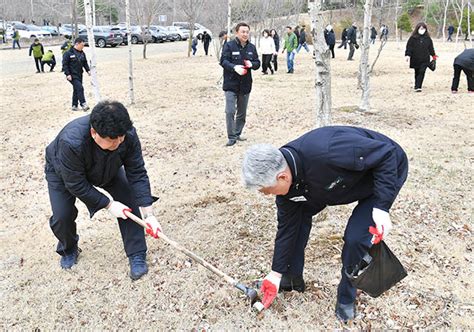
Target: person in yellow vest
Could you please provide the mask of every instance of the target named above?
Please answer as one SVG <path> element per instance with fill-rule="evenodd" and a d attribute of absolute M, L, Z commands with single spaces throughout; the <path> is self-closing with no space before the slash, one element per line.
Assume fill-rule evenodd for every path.
<path fill-rule="evenodd" d="M 44 65 L 47 64 L 50 68 L 50 72 L 53 72 L 56 64 L 56 62 L 54 54 L 52 50 L 48 50 L 43 56 L 41 60 L 43 69 L 44 67 Z"/>
<path fill-rule="evenodd" d="M 41 60 L 43 56 L 44 52 L 44 50 L 43 45 L 38 41 L 40 40 L 36 38 L 33 44 L 31 44 L 29 51 L 29 56 L 33 55 L 34 58 L 37 71 L 36 73 L 40 73 L 40 68 L 42 73 L 43 71 L 44 73 L 44 68 Z"/>
<path fill-rule="evenodd" d="M 21 50 L 20 42 L 19 44 L 20 36 L 19 32 L 15 27 L 13 30 L 13 37 L 12 35 L 13 41 L 13 49 L 15 49 L 15 45 L 17 45 L 19 50 L 20 48 Z"/>
<path fill-rule="evenodd" d="M 66 53 L 72 46 L 71 37 L 71 36 L 65 36 L 66 39 L 60 48 L 63 56 L 65 52 Z"/>

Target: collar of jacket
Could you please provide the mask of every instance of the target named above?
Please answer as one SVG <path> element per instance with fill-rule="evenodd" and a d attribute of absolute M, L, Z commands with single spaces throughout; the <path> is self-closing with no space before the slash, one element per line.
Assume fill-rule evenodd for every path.
<path fill-rule="evenodd" d="M 297 190 L 301 190 L 304 182 L 303 166 L 300 158 L 297 152 L 293 149 L 289 147 L 283 147 L 279 149 L 282 153 L 285 158 L 290 169 L 292 174 L 292 187 Z"/>
<path fill-rule="evenodd" d="M 245 44 L 242 44 L 241 40 L 237 37 L 235 37 L 235 40 L 238 45 L 243 48 L 249 44 L 249 41 L 245 42 Z"/>

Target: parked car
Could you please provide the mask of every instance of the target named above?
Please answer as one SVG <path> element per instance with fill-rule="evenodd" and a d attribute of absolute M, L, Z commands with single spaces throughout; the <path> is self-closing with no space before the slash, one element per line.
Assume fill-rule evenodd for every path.
<path fill-rule="evenodd" d="M 179 35 L 171 33 L 165 28 L 166 27 L 154 25 L 149 27 L 152 32 L 154 31 L 157 35 L 159 35 L 163 42 L 164 41 L 169 41 L 173 42 L 177 40 Z"/>
<path fill-rule="evenodd" d="M 122 38 L 122 44 L 124 45 L 128 45 L 128 34 L 126 30 L 126 28 L 122 28 L 118 26 L 113 26 L 111 29 L 111 30 L 120 34 Z"/>
<path fill-rule="evenodd" d="M 50 32 L 51 35 L 54 36 L 59 36 L 59 32 L 57 27 L 53 26 L 42 26 L 41 28 L 42 30 Z"/>
<path fill-rule="evenodd" d="M 149 43 L 153 42 L 153 38 L 150 32 L 145 29 L 141 29 L 143 28 L 139 26 L 132 26 L 131 29 L 131 34 L 132 34 L 131 38 L 132 44 L 144 43 L 144 37 L 148 44 Z"/>
<path fill-rule="evenodd" d="M 212 34 L 210 30 L 198 23 L 194 23 L 194 29 L 193 36 L 198 36 L 199 39 L 201 39 L 203 32 L 206 31 L 212 38 Z M 190 23 L 188 22 L 173 22 L 172 25 L 175 26 L 190 30 Z"/>
<path fill-rule="evenodd" d="M 161 43 L 167 40 L 167 36 L 165 32 L 164 34 L 162 31 L 158 26 L 150 25 L 150 33 L 152 37 L 152 39 L 154 43 Z"/>
<path fill-rule="evenodd" d="M 178 36 L 177 40 L 185 40 L 189 39 L 190 35 L 190 31 L 186 29 L 182 28 L 178 26 L 169 26 L 165 27 L 167 30 L 168 31 L 177 34 Z"/>
<path fill-rule="evenodd" d="M 35 25 L 27 25 L 20 22 L 12 22 L 12 26 L 8 32 L 7 30 L 7 35 L 11 37 L 11 36 L 13 32 L 13 27 L 17 29 L 20 35 L 20 38 L 35 38 L 42 39 L 46 37 L 51 37 L 51 33 L 47 31 L 43 30 L 39 27 Z"/>
<path fill-rule="evenodd" d="M 115 30 L 114 30 L 109 26 L 94 26 L 93 31 L 95 43 L 98 47 L 103 48 L 110 44 L 111 47 L 115 47 L 121 44 L 123 41 L 121 34 Z M 89 43 L 88 38 L 87 31 L 83 31 L 79 33 L 79 37 L 83 38 L 87 46 Z"/>
<path fill-rule="evenodd" d="M 72 36 L 73 34 L 74 28 L 74 24 L 64 24 L 59 27 L 59 31 L 60 35 L 68 36 Z M 80 34 L 86 31 L 86 26 L 82 24 L 78 24 L 78 34 Z"/>

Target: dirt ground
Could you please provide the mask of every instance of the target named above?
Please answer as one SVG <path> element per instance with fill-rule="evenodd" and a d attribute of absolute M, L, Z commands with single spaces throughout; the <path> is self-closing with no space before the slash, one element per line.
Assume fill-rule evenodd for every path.
<path fill-rule="evenodd" d="M 33 60 L 27 57 L 27 50 L 0 52 L 1 69 L 0 86 L 1 125 L 0 240 L 0 329 L 178 329 L 182 330 L 235 329 L 340 329 L 333 313 L 340 270 L 341 236 L 353 206 L 330 207 L 326 220 L 315 221 L 306 253 L 305 279 L 308 290 L 304 293 L 280 294 L 271 309 L 259 314 L 252 312 L 239 292 L 161 241 L 147 238 L 149 274 L 135 283 L 128 276 L 129 269 L 116 222 L 103 210 L 90 221 L 83 203 L 77 201 L 81 254 L 78 264 L 70 271 L 61 271 L 55 250 L 56 240 L 49 228 L 50 206 L 43 171 L 45 147 L 66 123 L 84 114 L 70 112 L 71 87 L 60 72 L 35 74 Z M 134 61 L 136 103 L 129 111 L 140 136 L 153 193 L 161 197 L 156 209 L 165 233 L 227 273 L 250 285 L 270 270 L 276 223 L 273 199 L 246 191 L 240 183 L 240 165 L 245 149 L 255 143 L 268 142 L 279 146 L 314 128 L 313 62 L 311 56 L 303 50 L 297 57 L 295 75 L 287 75 L 281 54 L 279 71 L 271 77 L 255 71 L 245 134 L 249 141 L 225 148 L 224 97 L 218 82 L 222 71 L 214 57 L 199 56 L 187 59 L 182 42 L 174 46 L 150 45 L 150 59 Z M 462 77 L 459 95 L 451 95 L 452 61 L 458 52 L 453 45 L 434 41 L 439 58 L 437 71 L 427 72 L 423 93 L 413 93 L 413 72 L 404 61 L 404 44 L 389 43 L 383 52 L 371 81 L 373 114 L 355 112 L 361 93 L 356 87 L 359 51 L 354 62 L 346 62 L 347 51 L 338 49 L 332 67 L 333 123 L 360 126 L 380 131 L 398 141 L 408 154 L 410 162 L 409 177 L 391 211 L 394 228 L 387 242 L 408 270 L 408 278 L 376 300 L 363 294 L 359 298 L 357 328 L 441 328 L 474 329 L 474 312 L 472 211 L 473 203 L 473 95 L 467 95 L 466 78 Z M 103 96 L 127 103 L 127 49 L 123 48 L 98 50 L 100 87 Z M 94 104 L 92 91 L 88 81 L 85 86 L 89 103 Z M 139 57 L 140 47 L 133 52 Z"/>

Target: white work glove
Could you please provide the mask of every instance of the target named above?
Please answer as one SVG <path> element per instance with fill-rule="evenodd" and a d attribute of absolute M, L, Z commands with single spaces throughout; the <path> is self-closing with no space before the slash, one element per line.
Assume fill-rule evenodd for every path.
<path fill-rule="evenodd" d="M 111 201 L 111 202 L 107 208 L 110 213 L 116 218 L 126 219 L 129 218 L 125 215 L 125 211 L 131 212 L 132 210 L 127 206 L 117 201 Z"/>
<path fill-rule="evenodd" d="M 155 238 L 159 238 L 158 233 L 158 232 L 162 233 L 162 228 L 156 217 L 152 215 L 151 215 L 144 219 L 147 226 L 146 233 L 150 235 Z"/>
<path fill-rule="evenodd" d="M 246 69 L 250 69 L 252 66 L 252 64 L 250 60 L 244 60 L 244 66 Z"/>
<path fill-rule="evenodd" d="M 281 274 L 276 272 L 272 271 L 265 277 L 262 283 L 261 290 L 263 294 L 262 304 L 263 304 L 265 309 L 268 309 L 276 297 L 278 293 L 281 280 Z"/>
<path fill-rule="evenodd" d="M 372 217 L 376 227 L 377 234 L 374 234 L 372 241 L 375 244 L 381 241 L 382 239 L 387 237 L 392 228 L 392 224 L 390 218 L 389 213 L 380 209 L 376 208 L 373 208 Z"/>
<path fill-rule="evenodd" d="M 241 65 L 238 65 L 234 66 L 235 73 L 236 72 L 240 75 L 242 76 L 247 74 L 247 69 L 243 66 Z"/>

